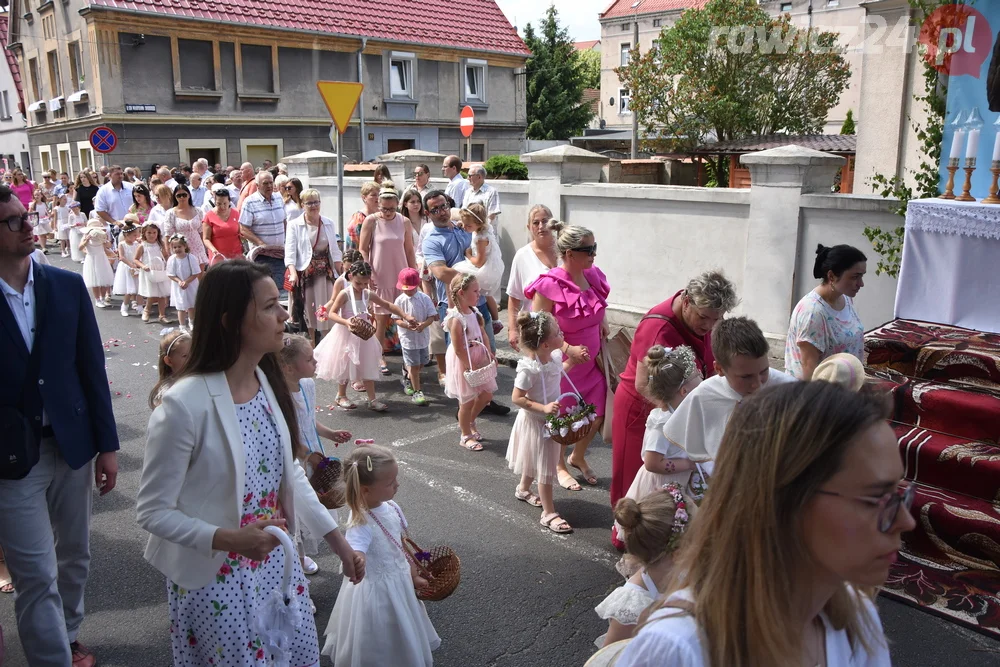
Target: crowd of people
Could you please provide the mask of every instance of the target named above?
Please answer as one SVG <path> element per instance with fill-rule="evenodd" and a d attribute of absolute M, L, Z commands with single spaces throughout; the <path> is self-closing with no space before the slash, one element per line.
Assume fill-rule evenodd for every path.
<path fill-rule="evenodd" d="M 292 665 L 315 665 L 326 654 L 338 665 L 430 665 L 441 641 L 416 594 L 430 584 L 403 549 L 407 519 L 394 499 L 401 472 L 390 450 L 358 443 L 343 462 L 343 490 L 350 512 L 344 532 L 308 482 L 310 453 L 324 454 L 322 438 L 341 444 L 352 437 L 316 419 L 316 380 L 335 384 L 339 409 L 357 409 L 347 390 L 363 393 L 369 410 L 385 412 L 375 381 L 391 373 L 385 355 L 397 342 L 402 353 L 401 383 L 415 405 L 427 405 L 421 370 L 431 364 L 456 412 L 459 446 L 474 453 L 488 446 L 476 423 L 485 410 L 501 416 L 510 410 L 497 402 L 496 341 L 504 264 L 496 235 L 499 198 L 477 165 L 463 178 L 461 161 L 451 155 L 442 162 L 447 188 L 433 189 L 426 164 L 415 169 L 413 183 L 399 191 L 384 170 L 361 189 L 362 203 L 343 240 L 320 210 L 320 193 L 275 169 L 155 169 L 147 184 L 118 166 L 96 173 L 34 185 L 14 174 L 0 194 L 0 321 L 8 334 L 0 367 L 14 380 L 0 390 L 0 406 L 18 427 L 17 453 L 0 473 L 0 499 L 15 510 L 0 522 L 0 534 L 17 597 L 19 635 L 32 665 L 94 665 L 95 658 L 77 640 L 88 561 L 89 479 L 105 494 L 115 486 L 117 439 L 94 310 L 121 294 L 123 317 L 138 309 L 149 322 L 154 304 L 166 324 L 168 299 L 179 320 L 161 339 L 137 504 L 138 524 L 150 534 L 145 558 L 164 575 L 175 665 L 261 665 L 270 650 L 251 620 L 290 562 L 294 606 L 304 618 L 282 650 Z M 784 373 L 770 367 L 768 341 L 752 318 L 730 315 L 739 302 L 735 287 L 720 270 L 701 273 L 641 318 L 614 392 L 607 371 L 609 280 L 597 266 L 598 242 L 592 230 L 562 221 L 540 204 L 527 214 L 527 243 L 513 256 L 506 285 L 509 345 L 521 353 L 510 401 L 519 409 L 505 449 L 518 500 L 539 509 L 539 523 L 558 535 L 574 531 L 556 507 L 555 484 L 573 492 L 600 482 L 585 455 L 606 419 L 612 438 L 610 540 L 625 554 L 618 566 L 625 580 L 595 611 L 609 623 L 595 665 L 888 665 L 888 651 L 868 589 L 884 581 L 903 532 L 910 529 L 912 492 L 900 487 L 902 467 L 882 396 L 862 386 L 863 328 L 853 305 L 867 269 L 864 254 L 851 246 L 818 247 L 814 275 L 821 283 L 794 307 L 787 336 Z M 48 235 L 42 213 L 59 221 L 62 208 L 67 220 L 82 218 L 83 278 L 45 265 Z M 313 608 L 308 583 L 320 537 L 343 563 L 344 581 L 333 611 Z M 55 349 L 71 335 L 76 356 L 46 363 L 35 340 Z M 585 430 L 567 446 L 557 418 L 586 405 L 579 422 L 561 428 Z M 268 526 L 281 527 L 296 539 L 296 553 L 283 553 Z M 54 288 L 60 290 L 61 326 L 45 326 Z M 312 613 L 330 614 L 322 642 Z M 24 517 L 45 517 L 25 536 Z M 72 521 L 76 541 L 63 539 L 65 521 Z"/>

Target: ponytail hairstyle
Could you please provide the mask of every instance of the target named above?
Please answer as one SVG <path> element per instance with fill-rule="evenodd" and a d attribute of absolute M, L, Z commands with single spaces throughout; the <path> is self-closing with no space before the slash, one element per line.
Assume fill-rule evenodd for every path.
<path fill-rule="evenodd" d="M 285 334 L 283 337 L 283 345 L 279 355 L 279 360 L 282 366 L 286 367 L 290 366 L 303 356 L 310 356 L 314 353 L 312 347 L 303 335 Z M 293 388 L 289 387 L 290 391 Z"/>
<path fill-rule="evenodd" d="M 660 345 L 655 345 L 649 349 L 646 356 L 643 360 L 648 376 L 646 391 L 649 397 L 661 402 L 666 403 L 673 399 L 684 384 L 698 372 L 693 350 L 688 346 L 680 346 L 670 349 Z"/>
<path fill-rule="evenodd" d="M 554 316 L 545 311 L 535 312 L 522 311 L 518 316 L 516 321 L 520 341 L 527 349 L 533 352 L 537 351 L 545 340 L 554 332 L 558 330 L 558 326 Z"/>
<path fill-rule="evenodd" d="M 449 288 L 449 292 L 453 305 L 457 308 L 459 304 L 458 299 L 459 293 L 467 289 L 472 282 L 477 280 L 476 275 L 471 273 L 457 273 L 450 282 Z"/>
<path fill-rule="evenodd" d="M 840 278 L 843 273 L 859 262 L 866 262 L 867 258 L 861 251 L 851 245 L 839 245 L 828 247 L 818 244 L 816 251 L 816 259 L 814 264 L 813 273 L 814 278 L 822 280 L 824 285 L 829 282 L 828 276 L 831 271 L 835 278 Z"/>
<path fill-rule="evenodd" d="M 363 498 L 362 487 L 369 486 L 376 482 L 382 470 L 396 461 L 391 451 L 387 448 L 375 445 L 357 446 L 344 464 L 345 496 L 346 502 L 351 511 L 349 526 L 366 525 L 366 514 L 369 509 Z"/>
<path fill-rule="evenodd" d="M 590 229 L 576 225 L 572 225 L 564 221 L 552 219 L 547 223 L 547 229 L 555 235 L 556 243 L 556 248 L 559 255 L 563 256 L 569 251 L 579 247 L 583 239 L 588 236 L 594 236 Z"/>
<path fill-rule="evenodd" d="M 664 488 L 650 493 L 638 501 L 627 497 L 619 500 L 614 507 L 615 520 L 621 526 L 627 554 L 644 566 L 648 566 L 676 549 L 687 528 L 689 517 L 695 510 L 695 502 L 683 495 L 678 484 L 671 484 Z"/>

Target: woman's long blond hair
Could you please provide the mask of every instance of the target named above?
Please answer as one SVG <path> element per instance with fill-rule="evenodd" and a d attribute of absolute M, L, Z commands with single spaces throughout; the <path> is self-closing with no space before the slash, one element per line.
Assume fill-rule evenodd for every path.
<path fill-rule="evenodd" d="M 646 614 L 677 608 L 691 612 L 705 636 L 710 664 L 731 667 L 782 667 L 800 664 L 803 621 L 792 608 L 797 593 L 812 582 L 794 579 L 811 560 L 802 536 L 802 511 L 820 489 L 840 468 L 845 454 L 857 436 L 889 416 L 885 396 L 866 391 L 859 394 L 826 382 L 784 384 L 766 388 L 738 406 L 728 422 L 705 500 L 678 552 L 666 594 Z M 845 629 L 853 647 L 871 650 L 881 640 L 880 631 L 865 608 L 869 596 L 844 582 L 824 608 L 834 629 Z M 688 588 L 694 604 L 667 602 L 670 593 Z"/>

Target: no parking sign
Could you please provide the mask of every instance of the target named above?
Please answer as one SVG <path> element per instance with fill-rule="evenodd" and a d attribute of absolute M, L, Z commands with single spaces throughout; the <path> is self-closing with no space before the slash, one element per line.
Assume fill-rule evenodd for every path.
<path fill-rule="evenodd" d="M 106 126 L 100 126 L 93 129 L 89 136 L 90 143 L 94 150 L 100 153 L 105 154 L 112 152 L 117 147 L 118 137 L 112 129 Z"/>

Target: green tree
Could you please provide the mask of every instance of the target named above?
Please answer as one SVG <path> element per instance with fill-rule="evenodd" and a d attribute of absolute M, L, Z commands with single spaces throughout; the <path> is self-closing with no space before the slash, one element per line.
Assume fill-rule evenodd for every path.
<path fill-rule="evenodd" d="M 567 139 L 580 134 L 589 122 L 593 114 L 590 108 L 582 103 L 582 93 L 585 86 L 584 76 L 578 62 L 579 56 L 568 36 L 566 29 L 559 26 L 557 10 L 551 5 L 539 26 L 540 34 L 536 36 L 534 29 L 529 22 L 524 31 L 524 40 L 531 53 L 526 63 L 527 138 L 545 140 Z"/>
<path fill-rule="evenodd" d="M 856 124 L 852 109 L 849 109 L 846 115 L 845 120 L 842 126 L 840 134 L 843 135 L 856 135 Z"/>
<path fill-rule="evenodd" d="M 591 49 L 577 52 L 578 58 L 578 65 L 582 73 L 585 88 L 597 89 L 600 88 L 601 58 L 601 52 Z"/>
<path fill-rule="evenodd" d="M 637 115 L 647 149 L 684 152 L 713 139 L 724 141 L 780 132 L 803 134 L 822 132 L 829 109 L 836 105 L 851 75 L 836 33 L 802 30 L 791 24 L 788 14 L 775 18 L 759 7 L 757 0 L 710 0 L 703 8 L 686 10 L 674 25 L 662 31 L 653 48 L 641 55 L 633 48 L 628 65 L 616 69 L 624 88 L 630 90 L 630 110 Z M 708 168 L 719 184 L 727 183 L 727 157 L 709 157 Z"/>

